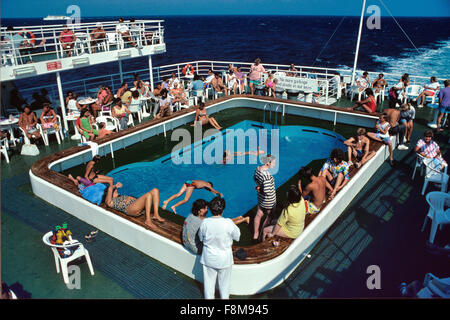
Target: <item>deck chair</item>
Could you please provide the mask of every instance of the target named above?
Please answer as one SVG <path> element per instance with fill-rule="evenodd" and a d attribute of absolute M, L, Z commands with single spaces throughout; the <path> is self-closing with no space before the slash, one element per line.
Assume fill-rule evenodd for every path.
<path fill-rule="evenodd" d="M 406 103 L 409 99 L 413 99 L 418 97 L 419 95 L 423 90 L 422 86 L 418 85 L 410 85 L 405 88 L 405 93 L 403 97 L 402 95 L 402 103 Z"/>
<path fill-rule="evenodd" d="M 422 227 L 422 233 L 426 226 L 428 219 L 432 220 L 432 224 L 429 238 L 429 242 L 433 244 L 438 227 L 444 224 L 450 224 L 450 209 L 444 210 L 445 204 L 450 201 L 450 195 L 444 192 L 434 191 L 430 192 L 426 195 L 426 200 L 429 205 L 429 210 L 425 218 L 424 223 Z"/>
<path fill-rule="evenodd" d="M 62 245 L 57 245 L 50 242 L 51 237 L 53 236 L 53 232 L 49 231 L 44 235 L 42 239 L 45 244 L 50 247 L 54 255 L 55 264 L 57 273 L 60 273 L 61 270 L 65 284 L 69 284 L 68 268 L 68 264 L 73 261 L 78 259 L 84 256 L 88 265 L 91 275 L 95 275 L 94 274 L 93 266 L 89 254 L 88 250 L 84 248 L 83 244 L 76 240 L 72 240 L 70 244 Z M 58 250 L 70 250 L 71 254 L 62 257 Z"/>
<path fill-rule="evenodd" d="M 417 153 L 416 156 L 416 161 L 414 167 L 413 176 L 412 174 L 412 179 L 413 181 L 416 173 L 417 168 L 420 168 L 421 170 L 421 175 L 423 175 L 423 167 L 424 169 L 423 160 L 426 158 L 421 155 Z"/>
<path fill-rule="evenodd" d="M 450 298 L 450 278 L 438 278 L 431 273 L 427 273 L 423 282 L 424 288 L 418 294 L 418 298 L 429 298 L 433 297 Z"/>
<path fill-rule="evenodd" d="M 426 189 L 429 182 L 437 184 L 441 187 L 441 192 L 446 192 L 448 183 L 449 176 L 447 173 L 448 165 L 445 165 L 441 171 L 443 163 L 434 158 L 433 159 L 427 158 L 422 162 L 425 166 L 425 176 L 424 183 L 421 194 L 424 195 Z"/>
<path fill-rule="evenodd" d="M 105 129 L 112 131 L 118 132 L 119 130 L 119 124 L 117 119 L 111 116 L 100 116 L 96 118 L 96 123 L 99 123 L 104 122 L 106 125 Z"/>
<path fill-rule="evenodd" d="M 141 122 L 143 117 L 142 110 L 141 110 L 144 104 L 141 100 L 134 100 L 132 99 L 130 104 L 128 107 L 128 108 L 132 114 L 137 114 L 139 123 Z"/>
<path fill-rule="evenodd" d="M 57 117 L 58 121 L 56 122 L 58 129 L 57 127 L 57 131 L 55 128 L 51 128 L 44 130 L 41 125 L 40 125 L 42 129 L 42 137 L 43 135 L 45 145 L 48 146 L 49 144 L 49 136 L 50 134 L 54 134 L 56 137 L 58 143 L 59 145 L 64 137 L 62 133 L 61 122 L 61 118 L 58 114 Z"/>
<path fill-rule="evenodd" d="M 0 151 L 5 157 L 7 163 L 9 163 L 9 159 L 8 152 L 9 148 L 8 139 L 6 138 L 4 138 L 0 140 Z"/>

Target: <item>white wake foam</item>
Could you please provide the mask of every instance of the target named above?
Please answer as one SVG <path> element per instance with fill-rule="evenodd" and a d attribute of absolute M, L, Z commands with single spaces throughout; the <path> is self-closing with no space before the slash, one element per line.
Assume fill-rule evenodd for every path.
<path fill-rule="evenodd" d="M 407 49 L 398 57 L 371 55 L 372 59 L 383 64 L 382 71 L 389 73 L 402 74 L 406 72 L 412 75 L 429 77 L 431 76 L 435 76 L 446 79 L 450 78 L 450 39 L 445 41 L 440 41 L 436 43 L 437 47 L 433 48 L 426 47 L 418 48 L 419 52 L 414 49 Z"/>

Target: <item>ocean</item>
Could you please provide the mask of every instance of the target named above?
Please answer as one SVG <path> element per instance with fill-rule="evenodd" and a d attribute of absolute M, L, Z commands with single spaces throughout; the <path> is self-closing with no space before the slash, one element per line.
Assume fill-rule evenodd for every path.
<path fill-rule="evenodd" d="M 263 63 L 283 64 L 294 63 L 298 65 L 335 68 L 352 68 L 360 17 L 324 16 L 141 16 L 134 19 L 163 19 L 167 53 L 153 56 L 153 66 L 157 66 L 196 60 L 211 60 L 251 62 L 259 56 Z M 413 75 L 430 76 L 435 75 L 441 78 L 450 78 L 450 18 L 410 18 L 406 17 L 396 18 L 411 40 L 412 44 L 391 17 L 385 17 L 381 19 L 380 29 L 370 29 L 363 27 L 358 64 L 358 68 L 364 70 L 397 73 L 407 72 Z M 62 72 L 63 81 L 81 79 L 92 76 L 119 72 L 117 62 Z M 2 19 L 2 26 L 19 26 L 47 24 L 55 24 L 41 19 Z M 137 58 L 126 61 L 123 65 L 124 72 L 148 67 L 147 58 Z M 55 84 L 55 75 L 47 75 L 28 81 L 24 80 L 15 82 L 20 87 L 27 87 L 34 83 Z M 84 19 L 80 22 L 105 21 L 117 21 L 117 17 L 93 17 Z M 125 20 L 132 18 L 124 16 Z"/>

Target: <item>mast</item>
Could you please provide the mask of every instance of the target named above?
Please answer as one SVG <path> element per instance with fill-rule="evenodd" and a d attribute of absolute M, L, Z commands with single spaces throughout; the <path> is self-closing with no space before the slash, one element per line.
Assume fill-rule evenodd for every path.
<path fill-rule="evenodd" d="M 351 83 L 352 87 L 354 85 L 356 70 L 357 62 L 358 58 L 360 41 L 362 30 L 362 28 L 364 17 L 365 8 L 366 0 L 363 0 L 363 4 L 362 9 L 360 21 L 359 30 L 358 36 L 356 49 L 354 63 L 352 74 L 352 78 Z"/>

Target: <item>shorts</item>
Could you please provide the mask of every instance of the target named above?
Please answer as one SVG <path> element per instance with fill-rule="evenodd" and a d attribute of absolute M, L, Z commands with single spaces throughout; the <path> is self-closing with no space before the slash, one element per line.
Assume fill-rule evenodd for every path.
<path fill-rule="evenodd" d="M 29 134 L 30 133 L 31 134 L 37 131 L 37 128 L 33 127 L 34 128 L 31 128 L 27 130 Z"/>
<path fill-rule="evenodd" d="M 376 133 L 375 136 L 379 139 L 383 141 L 383 143 L 387 143 L 386 144 L 390 143 L 390 137 L 383 137 L 380 133 Z"/>
<path fill-rule="evenodd" d="M 435 95 L 435 91 L 429 90 L 424 90 L 424 92 L 428 93 L 428 96 L 434 96 Z"/>
<path fill-rule="evenodd" d="M 53 128 L 54 124 L 55 123 L 42 123 L 42 127 L 45 129 Z"/>
<path fill-rule="evenodd" d="M 356 150 L 357 156 L 357 158 L 362 158 L 363 157 L 365 152 L 362 150 Z"/>
<path fill-rule="evenodd" d="M 316 214 L 321 210 L 317 208 L 314 204 L 315 203 L 308 201 L 310 200 L 305 200 L 305 204 L 307 211 L 307 213 L 312 214 Z"/>
<path fill-rule="evenodd" d="M 439 106 L 439 112 L 442 113 L 450 113 L 450 106 Z"/>
<path fill-rule="evenodd" d="M 258 80 L 249 80 L 249 82 L 255 84 L 255 85 L 259 85 L 260 83 L 260 81 Z"/>

